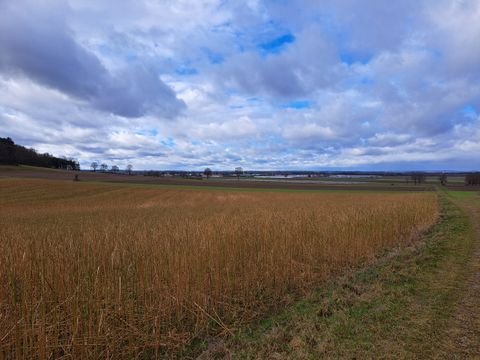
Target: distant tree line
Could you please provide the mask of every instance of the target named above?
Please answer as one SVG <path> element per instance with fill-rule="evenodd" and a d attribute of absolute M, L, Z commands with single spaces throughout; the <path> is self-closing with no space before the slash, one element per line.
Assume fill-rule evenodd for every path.
<path fill-rule="evenodd" d="M 80 166 L 78 162 L 73 159 L 59 158 L 47 153 L 39 153 L 34 149 L 25 147 L 14 143 L 14 141 L 8 137 L 6 138 L 0 138 L 0 164 L 5 165 L 26 165 L 51 168 L 79 170 Z"/>
<path fill-rule="evenodd" d="M 105 172 L 109 171 L 108 169 L 108 165 L 105 163 L 99 164 L 99 163 L 95 161 L 93 162 L 92 162 L 90 166 L 93 172 L 96 172 L 97 168 L 101 167 L 100 168 L 100 171 Z M 116 165 L 112 165 L 110 169 L 111 174 L 112 173 L 120 173 L 120 168 Z M 132 175 L 133 165 L 129 164 L 126 167 L 125 172 L 129 174 L 130 175 Z"/>

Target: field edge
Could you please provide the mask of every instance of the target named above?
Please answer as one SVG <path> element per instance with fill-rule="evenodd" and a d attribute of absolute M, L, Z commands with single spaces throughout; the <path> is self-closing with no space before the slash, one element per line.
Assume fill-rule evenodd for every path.
<path fill-rule="evenodd" d="M 393 249 L 379 257 L 373 262 L 328 282 L 305 299 L 297 302 L 281 313 L 269 316 L 257 323 L 243 328 L 233 337 L 225 339 L 212 339 L 208 342 L 201 342 L 184 353 L 186 357 L 201 353 L 199 359 L 216 358 L 253 359 L 263 358 L 280 359 L 296 358 L 300 359 L 329 358 L 369 358 L 382 354 L 387 357 L 398 358 L 432 357 L 442 349 L 438 345 L 446 338 L 445 327 L 450 320 L 465 282 L 463 270 L 475 245 L 472 233 L 472 226 L 467 215 L 445 191 L 439 191 L 441 218 L 421 239 L 408 247 Z"/>

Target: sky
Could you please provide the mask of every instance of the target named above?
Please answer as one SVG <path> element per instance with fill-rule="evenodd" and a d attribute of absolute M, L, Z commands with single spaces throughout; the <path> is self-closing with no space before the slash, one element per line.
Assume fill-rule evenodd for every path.
<path fill-rule="evenodd" d="M 147 169 L 233 170 L 237 165 L 247 170 L 480 170 L 480 0 L 296 0 L 238 0 L 0 0 L 0 137 L 10 137 L 17 143 L 59 156 L 73 157 L 87 170 L 93 160 L 122 168 L 131 163 L 136 170 Z"/>

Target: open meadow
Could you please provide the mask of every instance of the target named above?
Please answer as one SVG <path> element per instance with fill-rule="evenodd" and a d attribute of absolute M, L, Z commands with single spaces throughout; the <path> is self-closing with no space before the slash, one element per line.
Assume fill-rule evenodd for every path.
<path fill-rule="evenodd" d="M 0 355 L 9 358 L 46 358 L 70 355 L 74 358 L 119 358 L 174 356 L 193 341 L 212 335 L 229 335 L 239 326 L 285 306 L 313 289 L 328 278 L 383 253 L 385 249 L 409 244 L 436 222 L 438 215 L 437 201 L 435 192 L 373 192 L 269 191 L 188 189 L 122 184 L 106 184 L 28 179 L 0 179 Z"/>

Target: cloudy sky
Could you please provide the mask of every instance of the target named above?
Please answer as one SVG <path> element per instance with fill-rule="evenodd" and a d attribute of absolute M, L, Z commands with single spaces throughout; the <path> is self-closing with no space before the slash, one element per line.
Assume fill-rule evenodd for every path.
<path fill-rule="evenodd" d="M 382 169 L 386 170 L 435 169 L 471 170 L 480 168 L 480 0 L 296 0 L 237 0 L 0 0 L 0 135 L 43 152 L 77 158 L 85 169 L 93 160 L 123 167 L 129 162 L 137 169 L 232 169 L 238 165 L 246 169 Z"/>

